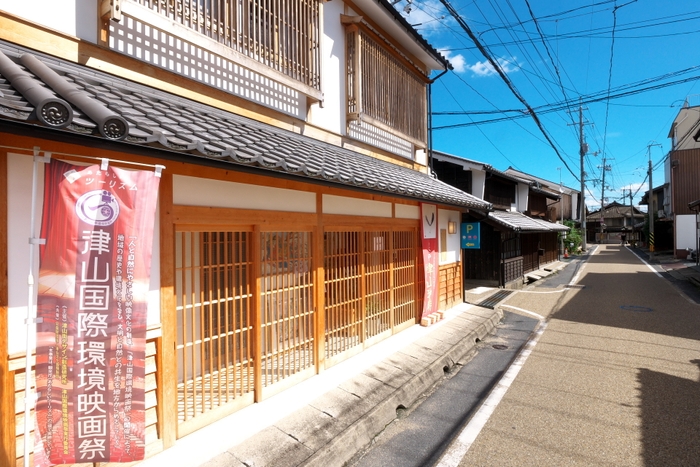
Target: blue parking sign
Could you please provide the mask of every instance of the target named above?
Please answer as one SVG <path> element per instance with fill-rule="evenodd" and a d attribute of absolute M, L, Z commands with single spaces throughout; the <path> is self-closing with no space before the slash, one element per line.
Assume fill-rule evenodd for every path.
<path fill-rule="evenodd" d="M 480 249 L 480 222 L 475 222 L 471 223 L 461 223 L 461 248 L 466 249 Z"/>

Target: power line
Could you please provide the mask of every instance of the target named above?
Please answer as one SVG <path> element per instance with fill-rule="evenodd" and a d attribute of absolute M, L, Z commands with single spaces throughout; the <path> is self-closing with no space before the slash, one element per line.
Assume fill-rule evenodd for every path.
<path fill-rule="evenodd" d="M 470 37 L 480 51 L 496 71 L 507 86 L 515 96 L 528 110 L 532 118 L 559 158 L 575 179 L 580 180 L 569 166 L 565 159 L 561 155 L 542 125 L 537 115 L 524 98 L 520 94 L 503 71 L 498 63 L 492 58 L 490 54 L 482 45 L 466 23 L 447 0 L 440 0 L 450 13 Z"/>

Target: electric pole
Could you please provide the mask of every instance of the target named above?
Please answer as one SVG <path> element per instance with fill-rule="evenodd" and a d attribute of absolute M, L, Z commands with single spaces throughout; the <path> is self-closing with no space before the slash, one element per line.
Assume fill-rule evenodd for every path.
<path fill-rule="evenodd" d="M 588 149 L 587 145 L 584 140 L 584 134 L 583 129 L 584 125 L 583 120 L 583 109 L 581 105 L 579 108 L 579 126 L 580 148 L 580 162 L 581 172 L 580 176 L 581 186 L 581 192 L 580 211 L 582 235 L 582 252 L 585 252 L 587 248 L 586 239 L 587 241 L 585 197 L 585 174 L 584 157 Z"/>
<path fill-rule="evenodd" d="M 650 256 L 652 256 L 655 250 L 654 243 L 654 220 L 653 213 L 654 209 L 653 202 L 653 191 L 652 174 L 653 170 L 650 149 L 653 146 L 657 146 L 662 147 L 662 145 L 657 143 L 649 143 L 647 147 L 648 149 L 648 178 L 649 182 L 648 201 L 648 211 L 649 233 L 649 240 L 648 238 Z"/>
<path fill-rule="evenodd" d="M 607 160 L 605 156 L 603 156 L 602 173 L 601 199 L 600 220 L 600 243 L 603 243 L 604 223 L 604 219 L 605 197 L 605 172 L 610 169 L 606 164 Z"/>
<path fill-rule="evenodd" d="M 630 187 L 629 191 L 630 209 L 630 231 L 631 231 L 629 240 L 628 241 L 632 242 L 634 239 L 634 216 L 633 199 L 632 190 Z"/>

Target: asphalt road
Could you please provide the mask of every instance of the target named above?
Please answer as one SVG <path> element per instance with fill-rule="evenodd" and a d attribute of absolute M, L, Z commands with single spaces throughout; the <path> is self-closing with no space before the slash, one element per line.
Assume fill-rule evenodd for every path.
<path fill-rule="evenodd" d="M 578 271 L 578 287 L 565 289 L 539 287 L 512 295 L 504 304 L 503 310 L 529 310 L 548 317 L 548 325 L 517 377 L 462 460 L 460 466 L 508 467 L 541 466 L 614 466 L 675 467 L 700 465 L 700 307 L 686 298 L 665 279 L 655 273 L 628 249 L 617 245 L 599 245 Z"/>
<path fill-rule="evenodd" d="M 452 438 L 463 426 L 515 357 L 518 351 L 526 342 L 540 320 L 505 311 L 503 321 L 498 325 L 496 332 L 479 343 L 477 355 L 463 367 L 447 375 L 422 402 L 408 408 L 378 436 L 370 449 L 359 455 L 351 465 L 355 467 L 422 467 L 434 465 Z"/>

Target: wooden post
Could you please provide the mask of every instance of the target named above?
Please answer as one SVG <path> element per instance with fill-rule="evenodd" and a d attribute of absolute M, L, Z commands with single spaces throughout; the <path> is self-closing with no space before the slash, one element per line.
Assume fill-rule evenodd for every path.
<path fill-rule="evenodd" d="M 313 259 L 315 274 L 315 295 L 316 299 L 315 312 L 316 319 L 314 329 L 314 335 L 316 354 L 316 373 L 322 372 L 325 368 L 325 281 L 324 258 L 324 236 L 323 213 L 322 193 L 316 193 L 316 200 L 317 224 L 315 228 L 313 242 L 314 247 L 313 254 Z"/>
<path fill-rule="evenodd" d="M 174 445 L 177 439 L 178 419 L 177 392 L 177 360 L 175 352 L 177 326 L 175 293 L 174 286 L 174 259 L 175 255 L 173 213 L 173 175 L 163 171 L 159 190 L 160 216 L 160 302 L 162 337 L 156 341 L 157 349 L 156 353 L 157 377 L 157 399 L 158 429 L 164 450 Z"/>
<path fill-rule="evenodd" d="M 8 160 L 4 151 L 0 156 L 0 266 L 0 315 L 0 428 L 0 465 L 14 465 L 16 452 L 15 423 L 15 404 L 14 375 L 9 371 L 8 338 L 8 257 L 7 248 L 8 244 L 7 201 L 7 192 Z"/>
<path fill-rule="evenodd" d="M 262 287 L 261 246 L 261 230 L 260 225 L 255 225 L 252 234 L 252 252 L 251 257 L 253 261 L 252 293 L 253 299 L 252 321 L 253 325 L 253 348 L 254 370 L 254 402 L 261 402 L 263 397 L 262 366 L 263 351 L 262 346 L 262 318 L 261 314 L 262 306 L 262 299 L 261 295 Z"/>

